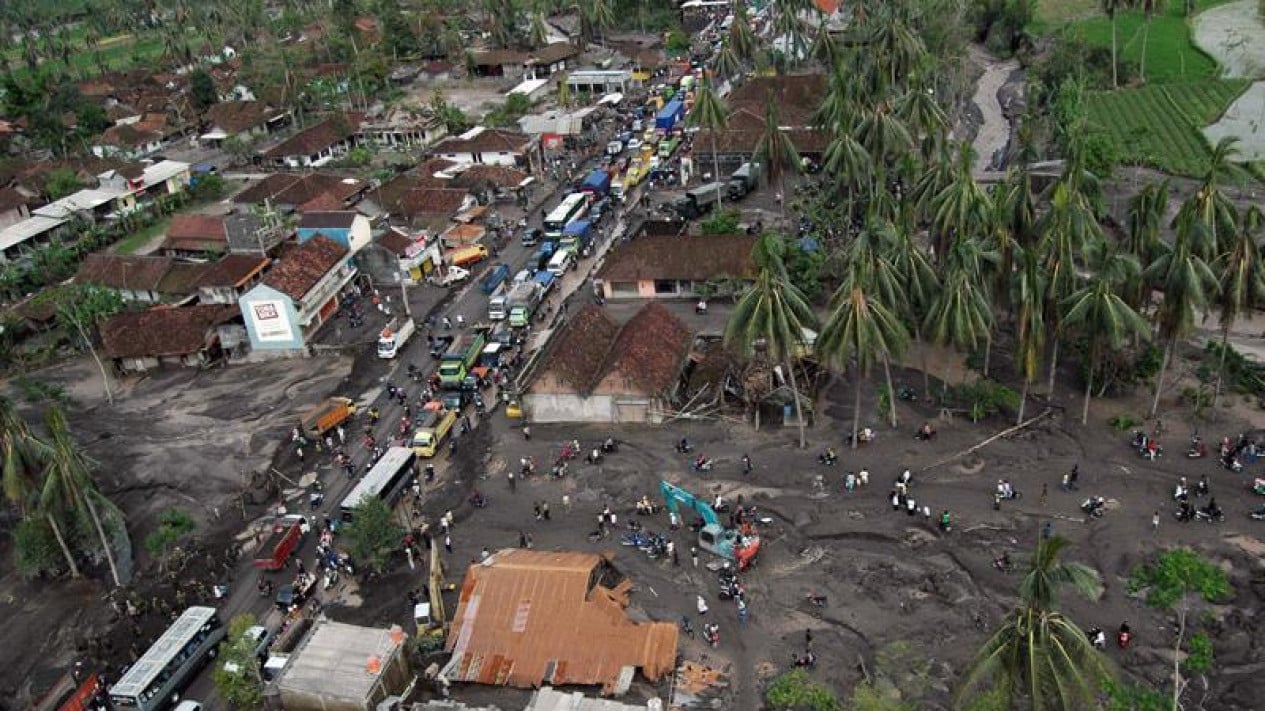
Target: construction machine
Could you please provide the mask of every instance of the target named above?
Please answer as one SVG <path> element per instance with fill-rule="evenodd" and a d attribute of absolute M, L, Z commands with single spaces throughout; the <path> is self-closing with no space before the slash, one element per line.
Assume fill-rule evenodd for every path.
<path fill-rule="evenodd" d="M 698 531 L 698 546 L 726 560 L 736 561 L 739 570 L 746 570 L 754 560 L 760 548 L 760 538 L 752 531 L 743 531 L 723 526 L 715 510 L 704 500 L 677 486 L 661 480 L 660 489 L 668 509 L 684 519 L 683 508 L 692 511 L 701 520 L 702 524 Z"/>
<path fill-rule="evenodd" d="M 443 597 L 445 582 L 439 542 L 432 541 L 430 548 L 430 561 L 428 585 L 428 602 L 415 604 L 414 615 L 420 644 L 423 651 L 435 651 L 442 649 L 448 628 Z"/>

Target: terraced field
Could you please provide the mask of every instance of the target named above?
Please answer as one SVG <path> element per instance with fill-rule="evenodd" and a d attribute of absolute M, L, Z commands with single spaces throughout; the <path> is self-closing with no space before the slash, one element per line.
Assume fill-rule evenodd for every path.
<path fill-rule="evenodd" d="M 1200 129 L 1217 120 L 1227 108 L 1249 86 L 1247 81 L 1238 79 L 1210 80 L 1175 84 L 1155 84 L 1112 92 L 1096 92 L 1091 94 L 1088 101 L 1091 120 L 1109 133 L 1121 152 L 1121 158 L 1125 163 L 1146 165 L 1179 175 L 1194 176 L 1203 172 L 1207 165 L 1209 146 Z"/>

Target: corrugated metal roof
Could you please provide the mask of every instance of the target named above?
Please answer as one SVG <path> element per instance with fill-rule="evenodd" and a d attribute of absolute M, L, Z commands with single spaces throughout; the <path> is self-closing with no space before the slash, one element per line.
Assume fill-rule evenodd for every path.
<path fill-rule="evenodd" d="M 291 660 L 282 676 L 275 682 L 282 691 L 290 690 L 303 694 L 311 694 L 334 699 L 350 699 L 361 703 L 366 698 L 396 652 L 398 645 L 390 639 L 390 630 L 362 627 L 321 619 L 315 625 L 300 648 L 291 655 Z M 367 665 L 369 658 L 377 656 L 381 663 L 378 673 L 369 672 Z"/>
<path fill-rule="evenodd" d="M 446 647 L 454 655 L 444 673 L 449 680 L 532 688 L 545 683 L 559 685 L 601 685 L 608 694 L 615 688 L 624 667 L 639 668 L 651 681 L 673 670 L 679 629 L 675 623 L 635 623 L 626 616 L 628 586 L 605 587 L 618 577 L 605 560 L 596 554 L 506 549 L 469 568 Z"/>

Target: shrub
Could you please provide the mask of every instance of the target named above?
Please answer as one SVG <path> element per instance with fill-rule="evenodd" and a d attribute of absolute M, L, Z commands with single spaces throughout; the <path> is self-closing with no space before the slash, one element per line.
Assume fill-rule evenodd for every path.
<path fill-rule="evenodd" d="M 196 525 L 193 519 L 186 511 L 172 507 L 158 516 L 158 528 L 146 536 L 144 543 L 146 550 L 155 557 L 164 557 L 184 535 L 195 529 Z"/>
<path fill-rule="evenodd" d="M 973 422 L 977 422 L 989 416 L 999 413 L 1003 408 L 1014 409 L 1018 407 L 1020 396 L 1015 391 L 995 381 L 981 379 L 972 383 L 955 386 L 952 390 L 951 398 L 968 409 Z"/>
<path fill-rule="evenodd" d="M 778 676 L 766 691 L 766 701 L 775 710 L 842 711 L 842 706 L 835 694 L 828 688 L 815 682 L 804 669 L 795 669 Z"/>
<path fill-rule="evenodd" d="M 1121 432 L 1130 430 L 1140 424 L 1140 420 L 1128 414 L 1119 414 L 1109 419 L 1107 423 L 1117 431 Z"/>

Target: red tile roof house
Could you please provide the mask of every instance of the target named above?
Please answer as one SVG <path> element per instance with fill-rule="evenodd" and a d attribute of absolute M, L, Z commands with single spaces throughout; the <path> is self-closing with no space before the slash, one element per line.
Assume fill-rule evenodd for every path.
<path fill-rule="evenodd" d="M 659 423 L 673 406 L 682 370 L 693 343 L 692 332 L 660 303 L 650 302 L 620 328 L 599 306 L 590 304 L 553 334 L 538 367 L 526 374 L 528 383 L 523 403 L 527 419 L 534 422 Z"/>
<path fill-rule="evenodd" d="M 339 293 L 355 277 L 357 270 L 347 249 L 329 238 L 316 236 L 300 245 L 287 245 L 260 283 L 242 295 L 239 301 L 253 352 L 283 355 L 299 355 L 308 348 L 309 340 L 327 319 L 337 310 Z"/>
<path fill-rule="evenodd" d="M 105 356 L 112 359 L 117 370 L 123 373 L 140 373 L 166 365 L 202 367 L 212 364 L 222 356 L 219 329 L 221 325 L 241 317 L 237 305 L 191 305 L 178 307 L 156 307 L 144 311 L 120 313 L 107 320 L 101 327 L 102 351 Z"/>
<path fill-rule="evenodd" d="M 458 136 L 446 138 L 438 143 L 429 151 L 430 155 L 439 157 L 458 163 L 470 163 L 507 166 L 529 169 L 534 162 L 532 154 L 540 149 L 538 138 L 521 133 L 503 130 L 478 127 Z"/>
<path fill-rule="evenodd" d="M 609 251 L 595 278 L 595 283 L 606 299 L 693 298 L 698 294 L 696 287 L 701 284 L 729 280 L 755 280 L 756 267 L 751 254 L 756 238 L 746 235 L 708 235 L 704 236 L 642 236 Z"/>
<path fill-rule="evenodd" d="M 215 104 L 208 108 L 204 115 L 206 130 L 199 136 L 199 140 L 205 145 L 218 148 L 229 138 L 237 137 L 244 140 L 257 138 L 268 134 L 284 125 L 289 119 L 289 112 L 282 109 L 273 109 L 263 102 L 249 101 L 228 101 Z"/>
<path fill-rule="evenodd" d="M 118 157 L 130 159 L 139 159 L 156 153 L 163 149 L 164 133 L 159 129 L 138 123 L 115 125 L 105 130 L 92 147 L 93 154 L 100 158 Z"/>
<path fill-rule="evenodd" d="M 348 152 L 356 146 L 359 127 L 362 120 L 361 115 L 341 114 L 326 119 L 302 131 L 263 153 L 264 159 L 278 167 L 295 169 L 321 166 Z"/>

